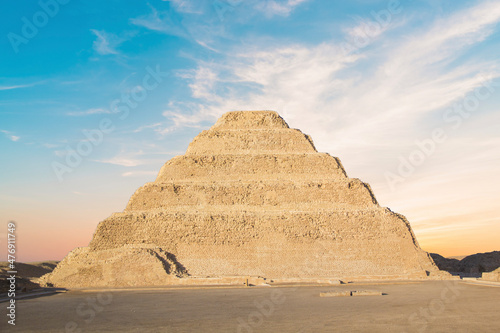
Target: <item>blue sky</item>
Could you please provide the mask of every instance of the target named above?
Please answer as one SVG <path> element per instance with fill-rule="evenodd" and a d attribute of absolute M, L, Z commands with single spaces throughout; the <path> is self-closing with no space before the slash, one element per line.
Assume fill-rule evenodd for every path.
<path fill-rule="evenodd" d="M 389 1 L 253 0 L 87 1 L 33 1 L 3 2 L 0 47 L 0 148 L 3 154 L 0 166 L 0 215 L 3 221 L 14 220 L 19 224 L 20 257 L 24 260 L 59 259 L 74 247 L 87 245 L 98 222 L 124 207 L 131 194 L 146 181 L 153 181 L 160 167 L 173 156 L 183 154 L 192 138 L 229 110 L 277 110 L 291 126 L 311 135 L 318 150 L 340 157 L 349 175 L 371 184 L 380 203 L 408 216 L 424 249 L 457 255 L 499 249 L 494 232 L 500 231 L 499 209 L 500 125 L 499 3 L 494 1 Z M 79 147 L 91 149 L 76 163 L 68 167 L 67 157 Z M 103 123 L 113 129 L 95 134 Z"/>

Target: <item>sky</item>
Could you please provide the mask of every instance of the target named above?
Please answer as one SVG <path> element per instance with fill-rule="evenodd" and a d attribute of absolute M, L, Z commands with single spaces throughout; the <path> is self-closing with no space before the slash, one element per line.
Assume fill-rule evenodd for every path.
<path fill-rule="evenodd" d="M 7 222 L 16 221 L 17 261 L 60 260 L 73 248 L 88 244 L 98 223 L 112 214 L 123 210 L 134 191 L 145 183 L 153 181 L 162 165 L 174 156 L 184 154 L 189 142 L 201 131 L 210 127 L 222 113 L 233 110 L 276 110 L 291 126 L 311 135 L 318 150 L 340 158 L 349 176 L 370 184 L 380 204 L 408 217 L 422 249 L 451 257 L 500 250 L 500 147 L 500 1 L 414 0 L 352 0 L 197 0 L 103 1 L 37 0 L 1 2 L 0 49 L 0 246 L 6 249 Z M 8 252 L 1 250 L 0 260 L 5 260 Z"/>

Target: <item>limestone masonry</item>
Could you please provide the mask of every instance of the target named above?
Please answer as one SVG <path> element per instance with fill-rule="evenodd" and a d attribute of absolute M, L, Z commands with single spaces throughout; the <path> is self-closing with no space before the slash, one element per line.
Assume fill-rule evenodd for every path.
<path fill-rule="evenodd" d="M 426 252 L 421 250 L 406 218 L 378 204 L 369 186 L 358 179 L 348 178 L 339 159 L 316 151 L 312 139 L 297 129 L 291 129 L 276 112 L 268 111 L 227 112 L 209 130 L 203 131 L 191 142 L 185 155 L 173 158 L 162 167 L 155 181 L 144 185 L 135 192 L 123 212 L 113 214 L 99 224 L 89 246 L 71 251 L 53 272 L 42 277 L 42 283 L 59 287 L 126 286 L 183 284 L 187 281 L 229 281 L 231 277 L 262 277 L 279 281 L 331 279 L 423 278 L 442 275 Z"/>
<path fill-rule="evenodd" d="M 482 273 L 482 279 L 486 281 L 500 282 L 500 268 L 499 268 L 494 271 L 490 272 L 486 272 Z"/>

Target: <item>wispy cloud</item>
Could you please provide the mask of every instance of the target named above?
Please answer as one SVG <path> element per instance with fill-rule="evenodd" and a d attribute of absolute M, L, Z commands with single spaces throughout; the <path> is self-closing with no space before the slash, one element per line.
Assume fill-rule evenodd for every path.
<path fill-rule="evenodd" d="M 442 61 L 445 61 L 439 65 L 444 65 L 452 61 L 457 58 L 457 52 L 463 51 L 466 47 L 481 42 L 494 32 L 494 28 L 500 17 L 500 3 L 496 2 L 486 1 L 473 7 L 462 10 L 455 13 L 449 17 L 438 20 L 431 28 L 412 39 L 395 50 L 393 60 L 385 64 L 384 71 L 393 75 L 397 74 L 401 75 L 406 73 L 413 68 L 408 65 L 427 66 L 433 64 L 438 64 Z"/>
<path fill-rule="evenodd" d="M 222 52 L 217 49 L 207 44 L 208 43 L 200 40 L 195 40 L 196 44 L 197 43 L 201 46 L 213 52 L 217 53 L 221 53 Z"/>
<path fill-rule="evenodd" d="M 16 142 L 20 140 L 20 137 L 13 134 L 12 132 L 4 130 L 0 130 L 0 132 L 1 132 L 10 140 L 14 142 Z"/>
<path fill-rule="evenodd" d="M 139 171 L 133 171 L 123 172 L 122 175 L 124 177 L 129 177 L 146 176 L 155 176 L 159 173 L 156 171 L 143 171 L 137 170 Z"/>
<path fill-rule="evenodd" d="M 114 156 L 110 158 L 106 158 L 97 160 L 93 160 L 96 162 L 117 165 L 125 167 L 135 167 L 143 165 L 150 165 L 165 162 L 165 155 L 174 155 L 177 153 L 159 151 L 157 147 L 151 147 L 150 151 L 136 150 L 138 151 L 131 151 L 128 149 L 122 149 L 119 153 Z"/>
<path fill-rule="evenodd" d="M 93 43 L 93 47 L 96 52 L 100 55 L 119 54 L 117 47 L 125 40 L 113 34 L 100 30 L 91 29 L 91 31 L 97 38 Z"/>
<path fill-rule="evenodd" d="M 175 8 L 178 12 L 186 13 L 191 14 L 200 14 L 204 12 L 200 9 L 200 1 L 192 0 L 163 0 L 163 1 L 171 3 Z"/>
<path fill-rule="evenodd" d="M 147 129 L 154 129 L 159 127 L 162 126 L 162 123 L 153 123 L 155 124 L 145 125 L 141 126 L 134 130 L 133 129 L 133 133 L 138 133 L 143 131 Z"/>
<path fill-rule="evenodd" d="M 177 103 L 170 103 L 170 109 L 162 114 L 172 121 L 176 127 L 193 126 L 200 122 L 214 119 L 227 110 L 237 110 L 243 106 L 248 109 L 277 109 L 286 115 L 289 120 L 294 117 L 293 110 L 302 111 L 304 107 L 320 112 L 324 109 L 325 98 L 329 99 L 335 91 L 341 89 L 349 80 L 335 79 L 335 74 L 360 58 L 358 55 L 350 55 L 343 53 L 340 47 L 333 45 L 323 44 L 313 48 L 298 46 L 292 46 L 253 52 L 245 50 L 240 52 L 221 63 L 207 63 L 201 62 L 198 69 L 188 72 L 181 73 L 180 76 L 190 81 L 189 86 L 194 97 L 203 101 L 197 105 L 192 103 L 188 105 L 184 104 L 177 107 Z M 317 118 L 312 115 L 308 115 L 309 122 L 314 122 L 324 116 L 320 113 Z M 193 110 L 187 114 L 186 110 Z"/>
<path fill-rule="evenodd" d="M 44 143 L 43 142 L 42 146 L 48 149 L 51 149 L 56 148 L 60 146 L 60 144 Z"/>
<path fill-rule="evenodd" d="M 114 157 L 109 159 L 95 160 L 97 162 L 118 165 L 128 167 L 133 167 L 145 164 L 144 160 L 137 159 L 130 157 L 128 158 L 124 156 L 116 156 Z"/>
<path fill-rule="evenodd" d="M 166 123 L 154 129 L 155 131 L 161 135 L 165 135 L 174 131 L 184 128 L 200 128 L 202 123 L 211 121 L 220 114 L 220 110 L 216 111 L 209 109 L 200 109 L 201 106 L 196 103 L 182 102 L 176 102 L 170 101 L 167 109 L 161 114 L 168 119 Z"/>
<path fill-rule="evenodd" d="M 373 142 L 372 138 L 387 139 L 381 132 L 411 123 L 421 116 L 446 107 L 483 83 L 485 77 L 496 78 L 500 73 L 495 64 L 475 60 L 454 66 L 448 66 L 473 43 L 479 43 L 492 32 L 491 28 L 500 18 L 500 3 L 487 2 L 458 12 L 447 19 L 441 19 L 425 31 L 414 32 L 412 37 L 405 35 L 387 47 L 382 37 L 377 49 L 350 55 L 343 54 L 339 43 L 334 42 L 322 44 L 316 47 L 294 46 L 270 48 L 266 51 L 239 50 L 218 63 L 200 61 L 198 69 L 182 75 L 188 80 L 193 96 L 201 100 L 197 108 L 197 115 L 191 115 L 188 122 L 174 111 L 164 113 L 179 125 L 186 124 L 193 125 L 192 120 L 216 117 L 226 110 L 237 109 L 241 107 L 262 109 L 275 108 L 306 128 L 314 128 L 315 132 L 332 133 L 339 145 L 345 146 L 348 140 L 352 144 L 359 144 L 360 139 Z M 377 57 L 369 71 L 363 61 L 369 57 Z M 338 148 L 330 144 L 326 148 Z M 304 110 L 315 110 L 311 114 Z"/>
<path fill-rule="evenodd" d="M 294 9 L 299 5 L 309 0 L 268 0 L 261 2 L 257 2 L 256 7 L 259 11 L 263 12 L 267 17 L 280 16 L 289 16 Z"/>
<path fill-rule="evenodd" d="M 19 89 L 24 88 L 31 87 L 37 84 L 35 83 L 31 83 L 33 84 L 16 85 L 4 86 L 0 86 L 0 91 L 7 90 Z"/>
<path fill-rule="evenodd" d="M 172 4 L 166 11 L 150 5 L 150 13 L 130 19 L 131 24 L 164 34 L 176 36 L 187 39 L 209 50 L 217 53 L 222 52 L 213 46 L 219 38 L 230 39 L 236 38 L 228 27 L 228 21 L 236 21 L 241 23 L 248 23 L 257 17 L 261 18 L 263 13 L 266 18 L 277 16 L 288 17 L 295 8 L 310 0 L 277 0 L 255 1 L 208 1 L 186 0 L 163 0 Z"/>
<path fill-rule="evenodd" d="M 373 18 L 363 18 L 359 17 L 355 18 L 354 25 L 344 27 L 342 30 L 345 35 L 345 40 L 348 45 L 345 48 L 344 52 L 354 52 L 376 42 L 379 37 L 384 35 L 387 31 L 396 29 L 404 25 L 405 21 L 402 17 L 392 16 L 390 23 L 381 24 Z"/>
<path fill-rule="evenodd" d="M 165 11 L 167 12 L 159 11 L 150 5 L 151 10 L 150 14 L 130 19 L 130 23 L 134 25 L 139 26 L 155 31 L 166 34 L 173 35 L 186 38 L 190 36 L 177 15 L 171 11 Z"/>
<path fill-rule="evenodd" d="M 83 111 L 74 111 L 66 113 L 66 115 L 73 116 L 85 116 L 99 114 L 109 114 L 114 113 L 114 112 L 104 108 L 93 108 Z"/>

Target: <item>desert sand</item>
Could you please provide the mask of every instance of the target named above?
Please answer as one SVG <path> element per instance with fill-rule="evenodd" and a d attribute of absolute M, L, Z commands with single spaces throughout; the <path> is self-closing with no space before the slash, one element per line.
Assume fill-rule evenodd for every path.
<path fill-rule="evenodd" d="M 500 328 L 500 288 L 471 285 L 458 281 L 424 281 L 419 283 L 360 284 L 329 286 L 274 287 L 181 289 L 117 290 L 72 291 L 52 296 L 18 301 L 19 318 L 15 332 L 223 332 L 243 333 L 262 332 L 288 332 L 297 333 L 320 332 L 470 332 L 498 332 Z M 320 293 L 349 291 L 354 290 L 369 290 L 383 292 L 384 296 L 320 297 Z M 5 321 L 0 321 L 0 331 L 7 327 Z"/>

